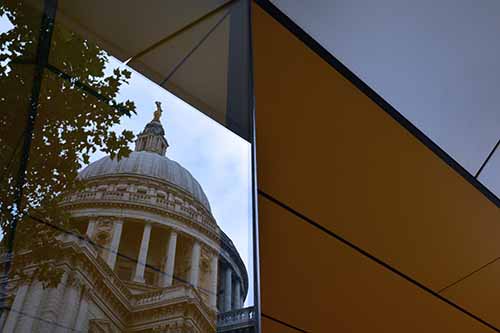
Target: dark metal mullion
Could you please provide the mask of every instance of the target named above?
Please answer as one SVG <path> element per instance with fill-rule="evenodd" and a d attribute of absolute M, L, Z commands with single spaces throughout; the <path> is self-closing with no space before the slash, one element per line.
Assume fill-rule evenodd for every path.
<path fill-rule="evenodd" d="M 33 82 L 28 112 L 21 153 L 21 159 L 15 185 L 14 194 L 15 214 L 12 219 L 11 223 L 7 226 L 7 259 L 4 269 L 4 276 L 1 282 L 0 291 L 4 294 L 6 290 L 8 282 L 8 275 L 10 271 L 16 229 L 17 225 L 23 214 L 23 193 L 26 182 L 26 175 L 35 123 L 38 115 L 38 107 L 43 77 L 44 69 L 48 62 L 52 36 L 57 8 L 57 0 L 45 0 L 37 47 L 35 63 Z M 0 317 L 4 310 L 3 306 L 4 298 L 0 302 Z"/>
<path fill-rule="evenodd" d="M 25 130 L 23 130 L 20 135 L 19 138 L 16 142 L 15 147 L 11 154 L 9 159 L 8 159 L 7 163 L 4 168 L 0 177 L 0 182 L 2 182 L 4 177 L 6 176 L 9 171 L 13 161 L 15 158 L 17 154 L 17 152 L 23 140 L 25 134 Z"/>
<path fill-rule="evenodd" d="M 38 116 L 38 107 L 43 77 L 44 70 L 48 62 L 51 41 L 57 5 L 57 0 L 45 0 L 45 4 L 37 50 L 35 65 L 34 76 L 26 127 L 22 148 L 21 162 L 16 182 L 16 189 L 14 194 L 16 209 L 18 212 L 17 216 L 19 217 L 23 208 L 22 203 L 23 190 L 26 180 L 26 174 L 33 134 L 35 122 Z M 14 218 L 10 230 L 15 231 L 18 219 Z M 7 239 L 10 246 L 13 238 L 12 236 Z"/>
<path fill-rule="evenodd" d="M 251 174 L 252 224 L 252 236 L 253 250 L 252 255 L 254 299 L 255 331 L 258 333 L 262 333 L 262 326 L 261 317 L 262 319 L 260 284 L 260 258 L 259 235 L 258 195 L 257 159 L 256 142 L 256 106 L 254 90 L 253 50 L 252 35 L 252 12 L 251 1 L 247 0 L 246 8 L 246 12 L 248 16 L 248 22 L 247 24 L 248 32 L 245 37 L 249 39 L 248 48 L 249 58 L 247 70 L 248 72 L 248 93 L 247 106 L 248 120 L 251 144 Z"/>
<path fill-rule="evenodd" d="M 251 118 L 252 95 L 250 86 L 252 81 L 249 77 L 251 74 L 251 27 L 249 10 L 250 4 L 250 0 L 239 0 L 231 9 L 231 15 L 229 19 L 228 61 L 227 72 L 227 96 L 225 118 L 225 125 L 231 130 L 250 143 L 252 141 L 251 130 L 252 119 Z"/>

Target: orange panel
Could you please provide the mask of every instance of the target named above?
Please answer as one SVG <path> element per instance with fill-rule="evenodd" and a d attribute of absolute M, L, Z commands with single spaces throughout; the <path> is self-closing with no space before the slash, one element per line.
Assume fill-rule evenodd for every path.
<path fill-rule="evenodd" d="M 289 212 L 260 196 L 259 201 L 259 217 L 261 223 L 261 270 L 262 312 L 309 332 L 378 332 L 391 333 L 452 332 L 456 333 L 493 332 L 492 330 L 434 296 L 386 269 L 310 225 Z M 265 331 L 265 322 L 263 333 L 274 332 L 287 332 L 286 329 Z"/>
<path fill-rule="evenodd" d="M 443 292 L 443 295 L 470 311 L 481 315 L 482 318 L 499 327 L 500 327 L 500 319 L 498 313 L 498 309 L 500 309 L 500 262 L 497 261 L 473 275 Z"/>
<path fill-rule="evenodd" d="M 300 331 L 293 329 L 279 323 L 263 317 L 261 322 L 262 324 L 262 333 L 295 333 L 300 332 Z"/>
<path fill-rule="evenodd" d="M 254 5 L 253 20 L 254 73 L 255 77 L 258 181 L 261 190 L 357 245 L 373 255 L 434 290 L 439 290 L 500 255 L 500 210 L 481 193 L 358 89 L 258 6 Z M 303 239 L 301 243 L 311 243 L 314 239 Z"/>

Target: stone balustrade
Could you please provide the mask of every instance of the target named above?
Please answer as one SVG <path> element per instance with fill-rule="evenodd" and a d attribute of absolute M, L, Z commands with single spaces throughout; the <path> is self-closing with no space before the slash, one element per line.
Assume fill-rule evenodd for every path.
<path fill-rule="evenodd" d="M 217 320 L 217 328 L 221 328 L 225 326 L 234 326 L 242 324 L 247 324 L 252 323 L 255 319 L 255 312 L 254 307 L 246 307 L 248 308 L 243 308 L 230 311 L 219 314 Z"/>
<path fill-rule="evenodd" d="M 203 309 L 203 312 L 215 322 L 216 318 L 216 312 L 208 306 L 201 298 L 200 291 L 187 284 L 182 284 L 142 294 L 132 295 L 131 299 L 130 299 L 132 306 L 140 308 L 154 305 L 158 305 L 165 301 L 188 299 L 192 302 L 196 303 L 199 307 Z"/>
<path fill-rule="evenodd" d="M 135 305 L 148 305 L 152 304 L 159 303 L 165 300 L 169 300 L 180 297 L 185 296 L 189 296 L 190 294 L 188 287 L 184 285 L 175 286 L 137 295 L 133 295 L 132 302 Z"/>
<path fill-rule="evenodd" d="M 62 204 L 70 204 L 74 203 L 103 201 L 114 202 L 139 203 L 142 205 L 150 205 L 160 209 L 175 213 L 190 220 L 195 221 L 213 231 L 217 231 L 215 221 L 207 213 L 201 213 L 190 205 L 189 207 L 158 196 L 147 194 L 134 192 L 116 191 L 96 191 L 94 192 L 88 191 L 70 194 L 66 196 L 62 202 Z"/>

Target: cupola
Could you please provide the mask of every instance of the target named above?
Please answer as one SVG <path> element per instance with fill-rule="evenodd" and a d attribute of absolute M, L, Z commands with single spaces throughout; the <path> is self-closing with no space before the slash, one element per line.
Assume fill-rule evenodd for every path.
<path fill-rule="evenodd" d="M 169 145 L 165 137 L 165 132 L 162 125 L 160 121 L 161 113 L 162 115 L 161 102 L 156 101 L 156 105 L 157 109 L 154 111 L 154 115 L 153 119 L 147 124 L 142 132 L 138 134 L 137 139 L 135 143 L 135 151 L 147 151 L 159 154 L 159 155 L 164 156 Z"/>

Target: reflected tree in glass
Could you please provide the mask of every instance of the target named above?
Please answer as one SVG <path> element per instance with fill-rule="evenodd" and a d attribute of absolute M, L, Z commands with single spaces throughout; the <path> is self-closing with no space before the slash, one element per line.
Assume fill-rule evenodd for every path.
<path fill-rule="evenodd" d="M 38 264 L 36 275 L 47 285 L 56 285 L 61 274 L 50 265 L 48 258 L 57 259 L 59 246 L 57 235 L 72 229 L 67 215 L 58 207 L 62 193 L 78 188 L 77 171 L 88 162 L 91 154 L 99 150 L 114 157 L 127 156 L 130 152 L 128 145 L 133 139 L 133 133 L 125 130 L 118 135 L 109 129 L 120 122 L 121 117 L 135 113 L 135 104 L 131 101 L 118 102 L 117 97 L 121 85 L 128 83 L 131 74 L 128 70 L 117 68 L 111 71 L 107 66 L 109 56 L 102 48 L 59 25 L 56 17 L 55 23 L 48 28 L 42 24 L 44 6 L 42 2 L 9 0 L 0 2 L 0 15 L 12 22 L 12 27 L 0 35 L 0 222 L 3 230 L 2 251 L 9 254 L 8 238 L 14 236 L 14 253 L 29 251 L 29 255 L 20 260 L 15 255 L 10 270 L 11 274 L 23 276 L 20 268 L 31 263 Z M 41 52 L 47 52 L 48 62 L 43 69 L 43 74 L 38 83 L 34 75 Z M 50 47 L 45 49 L 38 46 L 41 34 L 51 34 Z M 29 133 L 25 129 L 31 113 L 35 115 L 33 131 Z M 20 207 L 16 206 L 16 197 L 21 186 L 23 195 Z M 28 156 L 21 148 L 31 134 Z M 19 176 L 19 170 L 23 171 L 22 160 L 28 158 L 24 178 Z M 39 95 L 33 100 L 33 87 L 36 83 L 40 85 Z M 14 233 L 8 232 L 15 220 L 17 227 Z"/>

